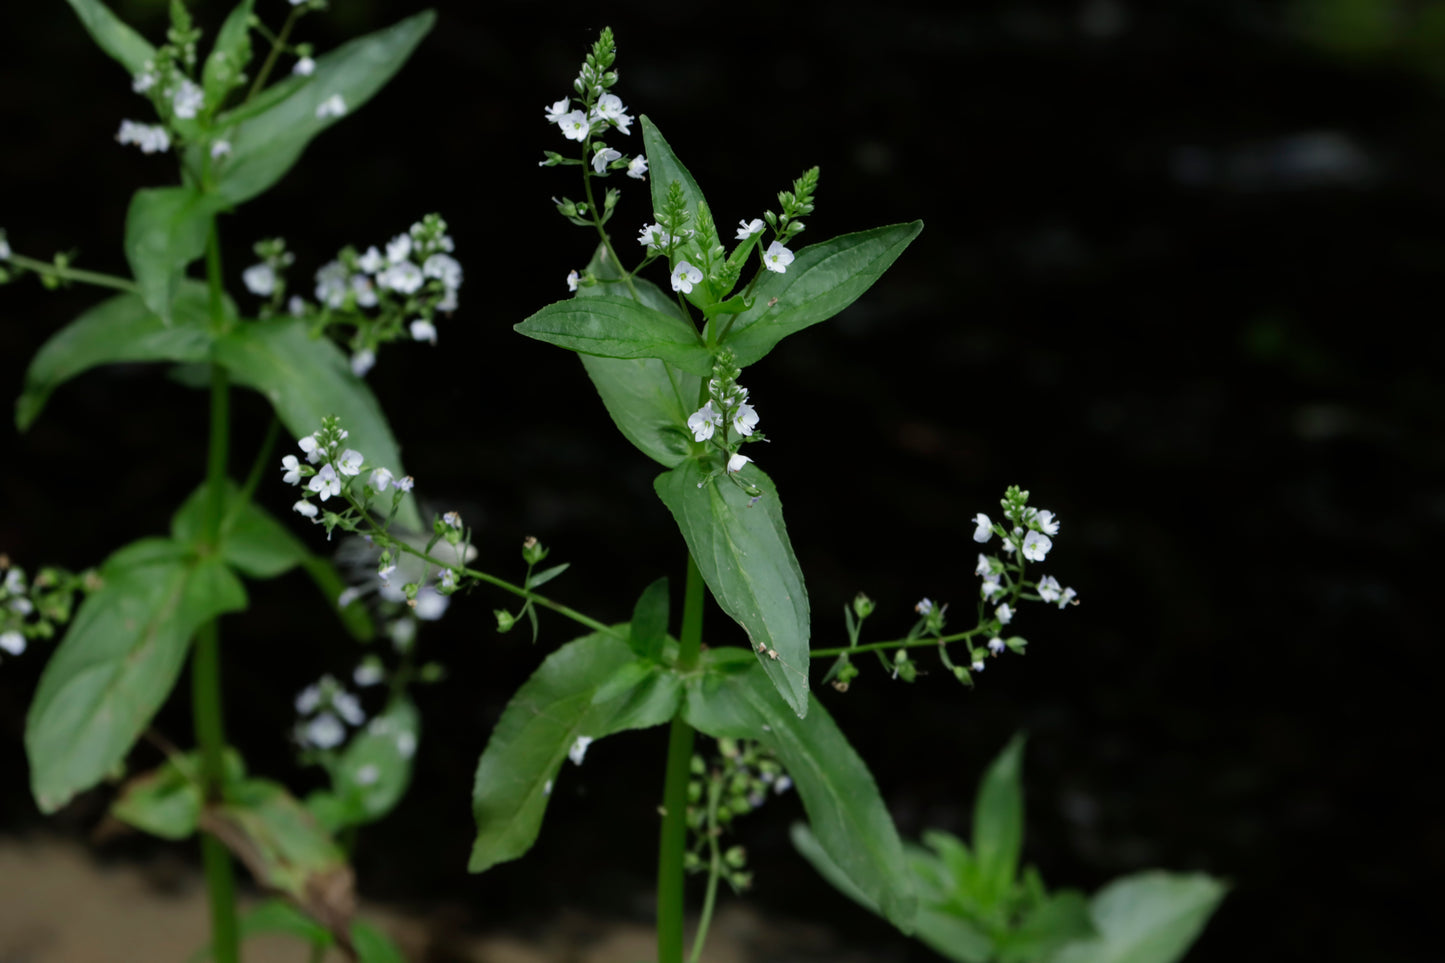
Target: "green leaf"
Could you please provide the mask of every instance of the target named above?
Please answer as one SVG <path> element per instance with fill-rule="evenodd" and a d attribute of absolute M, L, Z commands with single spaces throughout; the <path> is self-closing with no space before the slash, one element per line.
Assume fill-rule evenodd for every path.
<path fill-rule="evenodd" d="M 746 630 L 752 649 L 775 687 L 800 718 L 807 712 L 810 618 L 807 591 L 784 524 L 781 505 L 771 478 L 753 465 L 745 466 L 743 478 L 764 492 L 755 503 L 740 487 L 725 479 L 704 480 L 706 474 L 698 461 L 690 459 L 654 480 L 654 488 L 675 518 L 701 574 L 721 608 Z M 766 650 L 776 651 L 778 658 L 771 658 Z"/>
<path fill-rule="evenodd" d="M 226 563 L 251 578 L 262 579 L 273 578 L 303 563 L 312 554 L 280 522 L 249 499 L 242 505 L 239 489 L 228 481 L 220 543 L 220 554 Z M 207 498 L 207 486 L 203 484 L 179 508 L 172 519 L 171 536 L 176 541 L 191 547 L 198 544 L 202 534 Z"/>
<path fill-rule="evenodd" d="M 216 196 L 202 193 L 194 186 L 139 189 L 132 198 L 126 217 L 124 248 L 144 303 L 168 325 L 172 319 L 172 305 L 188 265 L 203 254 L 215 214 L 225 206 Z"/>
<path fill-rule="evenodd" d="M 102 588 L 88 596 L 44 670 L 27 718 L 26 747 L 30 762 L 32 791 L 42 812 L 54 812 L 79 792 L 92 787 L 118 766 L 171 691 L 184 662 L 193 633 L 203 623 L 223 613 L 245 608 L 245 589 L 219 558 L 197 560 L 186 555 L 184 547 L 165 539 L 147 539 L 120 550 L 101 567 Z"/>
<path fill-rule="evenodd" d="M 118 18 L 100 0 L 67 0 L 91 37 L 104 52 L 123 66 L 130 75 L 141 72 L 145 62 L 154 58 L 156 49 L 138 33 Z"/>
<path fill-rule="evenodd" d="M 134 827 L 163 838 L 175 840 L 185 839 L 195 832 L 203 801 L 199 752 L 174 757 L 156 769 L 128 780 L 110 808 L 110 815 Z M 227 783 L 240 780 L 244 775 L 244 766 L 238 754 L 229 748 L 223 757 Z"/>
<path fill-rule="evenodd" d="M 638 656 L 655 662 L 661 660 L 667 633 L 670 611 L 669 580 L 664 576 L 650 584 L 644 591 L 634 607 L 628 640 L 628 644 Z"/>
<path fill-rule="evenodd" d="M 737 364 L 743 368 L 765 357 L 782 338 L 837 315 L 870 288 L 923 228 L 921 220 L 841 236 L 799 250 L 785 274 L 765 271 L 753 290 L 753 308 L 736 316 L 724 343 L 734 351 Z"/>
<path fill-rule="evenodd" d="M 658 358 L 694 375 L 705 377 L 712 372 L 713 358 L 696 331 L 678 317 L 651 308 L 629 298 L 601 295 L 554 302 L 513 327 L 521 334 L 584 354 L 623 359 Z"/>
<path fill-rule="evenodd" d="M 658 212 L 665 210 L 668 190 L 671 183 L 676 180 L 681 186 L 695 227 L 700 206 L 706 203 L 702 191 L 695 180 L 673 151 L 649 117 L 642 115 L 640 119 L 642 130 L 645 154 L 648 162 L 648 173 L 653 211 Z"/>
<path fill-rule="evenodd" d="M 793 780 L 821 848 L 850 883 L 899 928 L 910 933 L 917 906 L 900 839 L 871 774 L 822 705 L 814 698 L 805 719 L 784 708 L 775 697 L 770 681 L 755 664 L 745 671 L 726 674 L 709 672 L 690 680 L 682 717 L 695 728 L 711 736 L 755 740 L 775 752 Z"/>
<path fill-rule="evenodd" d="M 477 769 L 473 803 L 478 832 L 468 868 L 475 873 L 525 854 L 538 835 L 554 780 L 579 735 L 598 739 L 622 730 L 651 727 L 671 720 L 682 696 L 675 676 L 668 672 L 666 682 L 595 705 L 593 699 L 598 688 L 635 659 L 624 640 L 629 630 L 626 625 L 615 627 L 612 634 L 598 632 L 572 641 L 551 654 L 514 695 L 492 733 Z"/>
<path fill-rule="evenodd" d="M 987 769 L 980 784 L 974 809 L 973 842 L 975 876 L 970 886 L 974 900 L 982 907 L 987 908 L 1002 902 L 1012 893 L 1018 872 L 1023 830 L 1023 793 L 1021 783 L 1021 767 L 1025 736 L 1021 733 L 1015 735 Z"/>
<path fill-rule="evenodd" d="M 1028 963 L 1047 959 L 1062 946 L 1072 941 L 1094 937 L 1095 930 L 1090 918 L 1089 904 L 1082 892 L 1063 890 L 1046 897 L 1043 902 L 1029 909 L 1015 928 L 1007 931 L 998 941 L 996 952 L 999 963 Z"/>
<path fill-rule="evenodd" d="M 1181 958 L 1198 937 L 1228 888 L 1220 881 L 1203 874 L 1174 874 L 1153 870 L 1113 881 L 1093 896 L 1089 913 L 1099 936 L 1064 946 L 1048 963 L 1173 963 Z"/>
<path fill-rule="evenodd" d="M 400 950 L 378 929 L 360 920 L 352 923 L 351 934 L 353 946 L 357 955 L 358 963 L 406 963 L 406 959 Z"/>
<path fill-rule="evenodd" d="M 36 420 L 52 392 L 63 383 L 96 366 L 119 362 L 156 361 L 201 362 L 208 359 L 212 341 L 206 286 L 195 282 L 183 282 L 173 306 L 175 324 L 167 325 L 134 294 L 122 294 L 98 303 L 49 338 L 30 362 L 23 391 L 16 403 L 16 425 L 23 432 Z"/>
<path fill-rule="evenodd" d="M 207 104 L 213 107 L 219 106 L 226 94 L 239 84 L 252 53 L 249 32 L 249 21 L 254 5 L 254 0 L 241 0 L 232 11 L 221 27 L 203 69 L 203 85 Z"/>
<path fill-rule="evenodd" d="M 284 317 L 235 327 L 215 343 L 215 361 L 226 366 L 236 381 L 258 391 L 269 400 L 283 424 L 299 439 L 316 431 L 325 415 L 337 415 L 349 433 L 348 444 L 363 454 L 369 464 L 389 467 L 398 478 L 404 474 L 396 441 L 377 400 L 367 385 L 352 373 L 345 355 L 329 340 L 312 338 L 301 318 Z M 406 496 L 396 519 L 401 526 L 419 530 L 421 522 L 413 497 Z M 381 501 L 389 508 L 389 494 Z"/>
<path fill-rule="evenodd" d="M 294 165 L 312 139 L 335 122 L 338 118 L 317 116 L 317 108 L 334 94 L 342 97 L 349 115 L 363 106 L 400 69 L 435 22 L 435 14 L 427 10 L 380 31 L 355 39 L 316 59 L 316 69 L 310 77 L 292 76 L 276 83 L 251 102 L 217 118 L 215 128 L 232 144 L 232 152 L 218 168 L 216 192 L 225 202 L 237 205 L 266 191 Z M 200 170 L 206 145 L 197 143 L 187 149 L 187 166 Z"/>
<path fill-rule="evenodd" d="M 308 798 L 307 806 L 330 831 L 337 832 L 347 826 L 371 823 L 389 813 L 401 799 L 410 783 L 412 774 L 412 758 L 419 738 L 420 715 L 410 699 L 401 696 L 350 741 L 333 773 L 334 791 Z M 321 799 L 329 794 L 334 800 Z"/>

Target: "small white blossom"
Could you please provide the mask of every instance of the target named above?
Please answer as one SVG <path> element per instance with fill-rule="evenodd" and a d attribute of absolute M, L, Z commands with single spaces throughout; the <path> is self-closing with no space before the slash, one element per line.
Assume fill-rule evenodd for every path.
<path fill-rule="evenodd" d="M 1065 588 L 1062 593 L 1057 604 L 1060 609 L 1062 609 L 1071 603 L 1078 604 L 1072 600 L 1076 599 L 1077 593 L 1073 588 Z"/>
<path fill-rule="evenodd" d="M 990 573 L 984 576 L 981 587 L 981 593 L 985 599 L 992 599 L 993 596 L 1004 590 L 1000 583 L 1001 575 L 997 573 Z"/>
<path fill-rule="evenodd" d="M 355 783 L 360 786 L 366 786 L 373 785 L 379 780 L 380 774 L 378 767 L 374 764 L 365 764 L 355 771 L 354 778 Z"/>
<path fill-rule="evenodd" d="M 434 345 L 437 343 L 437 331 L 433 324 L 424 320 L 415 320 L 409 326 L 411 337 L 417 341 L 427 341 Z"/>
<path fill-rule="evenodd" d="M 462 530 L 462 521 L 458 512 L 454 511 L 449 511 L 443 515 L 443 523 L 454 529 L 458 530 Z"/>
<path fill-rule="evenodd" d="M 693 432 L 695 441 L 701 442 L 710 439 L 721 422 L 721 415 L 714 407 L 710 399 L 697 411 L 688 418 L 687 427 Z"/>
<path fill-rule="evenodd" d="M 217 160 L 230 155 L 232 151 L 232 144 L 227 140 L 219 139 L 212 142 L 210 149 L 210 155 L 213 160 Z"/>
<path fill-rule="evenodd" d="M 315 114 L 318 119 L 324 119 L 329 117 L 340 118 L 347 112 L 347 106 L 342 96 L 338 93 L 331 96 L 318 105 Z"/>
<path fill-rule="evenodd" d="M 139 147 L 143 153 L 149 154 L 168 151 L 170 147 L 170 137 L 165 128 L 158 125 L 146 125 L 127 120 L 123 120 L 115 139 L 122 145 L 134 144 Z"/>
<path fill-rule="evenodd" d="M 1053 602 L 1058 600 L 1061 595 L 1061 586 L 1054 576 L 1044 576 L 1039 580 L 1038 587 L 1038 591 L 1041 599 L 1046 602 Z"/>
<path fill-rule="evenodd" d="M 294 317 L 302 317 L 306 312 L 306 302 L 300 296 L 294 295 L 288 299 L 287 306 L 288 313 Z"/>
<path fill-rule="evenodd" d="M 661 250 L 671 242 L 671 235 L 658 224 L 649 224 L 642 227 L 638 240 L 640 244 Z"/>
<path fill-rule="evenodd" d="M 456 589 L 458 582 L 457 574 L 454 570 L 448 569 L 442 573 L 440 583 L 443 588 L 449 590 Z"/>
<path fill-rule="evenodd" d="M 26 587 L 24 575 L 22 570 L 18 568 L 10 568 L 7 573 L 3 582 L 3 586 L 7 593 L 11 595 L 19 595 L 25 592 Z"/>
<path fill-rule="evenodd" d="M 989 641 L 988 646 L 989 651 L 996 656 L 1002 654 L 1006 647 L 1006 644 L 1002 638 L 998 637 L 994 637 Z"/>
<path fill-rule="evenodd" d="M 744 403 L 738 406 L 733 419 L 733 427 L 736 432 L 744 437 L 749 436 L 753 433 L 759 421 L 759 417 L 752 405 Z"/>
<path fill-rule="evenodd" d="M 349 287 L 349 272 L 340 260 L 331 260 L 318 269 L 315 275 L 315 285 L 314 294 L 317 300 L 334 309 L 342 307 Z"/>
<path fill-rule="evenodd" d="M 320 684 L 311 684 L 301 691 L 295 699 L 295 709 L 299 715 L 308 715 L 315 711 L 320 705 L 322 693 Z"/>
<path fill-rule="evenodd" d="M 448 289 L 441 300 L 436 303 L 436 310 L 450 314 L 458 308 L 458 302 L 457 293 L 456 289 Z"/>
<path fill-rule="evenodd" d="M 345 691 L 339 691 L 332 697 L 332 707 L 344 719 L 353 726 L 359 726 L 364 723 L 366 718 L 358 700 L 355 696 Z"/>
<path fill-rule="evenodd" d="M 143 64 L 142 71 L 134 75 L 132 83 L 132 91 L 138 94 L 146 93 L 158 82 L 159 78 L 152 61 L 147 61 Z"/>
<path fill-rule="evenodd" d="M 639 154 L 629 160 L 627 168 L 627 176 L 640 180 L 644 179 L 648 169 L 648 163 L 645 155 Z"/>
<path fill-rule="evenodd" d="M 310 490 L 318 494 L 323 502 L 333 495 L 339 495 L 341 489 L 340 480 L 331 464 L 326 464 L 311 480 L 308 486 Z"/>
<path fill-rule="evenodd" d="M 429 256 L 422 266 L 423 274 L 427 277 L 441 280 L 445 288 L 449 290 L 455 290 L 461 286 L 463 277 L 462 267 L 456 259 L 444 253 L 438 253 Z"/>
<path fill-rule="evenodd" d="M 409 475 L 395 480 L 395 487 L 405 493 L 409 493 L 413 490 L 414 484 L 414 479 Z"/>
<path fill-rule="evenodd" d="M 249 291 L 259 297 L 270 297 L 274 292 L 277 279 L 273 267 L 267 263 L 258 263 L 247 268 L 242 274 L 242 280 Z"/>
<path fill-rule="evenodd" d="M 1058 534 L 1059 526 L 1059 522 L 1051 511 L 1041 510 L 1034 515 L 1032 520 L 1039 530 L 1049 536 L 1054 536 Z"/>
<path fill-rule="evenodd" d="M 776 273 L 786 273 L 786 268 L 795 260 L 792 252 L 778 241 L 773 241 L 763 256 L 764 267 Z"/>
<path fill-rule="evenodd" d="M 429 621 L 435 621 L 440 619 L 450 605 L 450 598 L 429 587 L 424 587 L 418 593 L 415 606 L 413 612 L 418 619 Z"/>
<path fill-rule="evenodd" d="M 283 482 L 291 485 L 295 485 L 299 484 L 301 476 L 301 468 L 300 463 L 296 456 L 292 455 L 285 455 L 282 460 L 283 472 Z"/>
<path fill-rule="evenodd" d="M 691 293 L 694 285 L 701 282 L 703 278 L 701 271 L 685 260 L 680 260 L 671 273 L 671 281 L 672 289 L 676 292 Z"/>
<path fill-rule="evenodd" d="M 355 476 L 360 473 L 364 459 L 361 453 L 353 449 L 346 449 L 336 463 L 337 470 L 342 474 L 349 476 Z"/>
<path fill-rule="evenodd" d="M 630 124 L 633 118 L 625 112 L 625 108 L 619 96 L 609 93 L 601 96 L 595 104 L 591 118 L 593 120 L 604 120 L 616 126 L 619 131 L 625 135 L 629 133 Z"/>
<path fill-rule="evenodd" d="M 581 142 L 585 140 L 590 132 L 590 123 L 586 114 L 581 110 L 574 110 L 559 118 L 556 122 L 564 135 L 567 139 Z"/>
<path fill-rule="evenodd" d="M 986 543 L 992 535 L 992 522 L 986 514 L 980 513 L 973 517 L 973 520 L 977 526 L 973 535 L 973 540 L 978 543 Z"/>
<path fill-rule="evenodd" d="M 579 273 L 575 270 L 571 270 L 567 276 L 567 281 L 569 292 L 575 292 L 578 290 L 579 278 Z"/>
<path fill-rule="evenodd" d="M 302 515 L 309 518 L 315 518 L 318 513 L 318 508 L 309 501 L 303 499 L 298 501 L 292 506 L 293 510 Z"/>
<path fill-rule="evenodd" d="M 1048 536 L 1040 532 L 1030 531 L 1023 537 L 1022 548 L 1023 556 L 1030 561 L 1043 561 L 1046 555 L 1052 546 L 1052 541 Z"/>
<path fill-rule="evenodd" d="M 392 264 L 376 276 L 376 284 L 409 295 L 420 289 L 424 282 L 423 270 L 411 261 L 400 261 Z"/>
<path fill-rule="evenodd" d="M 992 571 L 992 566 L 988 557 L 980 553 L 978 556 L 978 561 L 976 566 L 975 573 L 981 576 L 986 575 Z"/>
<path fill-rule="evenodd" d="M 330 749 L 340 744 L 345 738 L 345 730 L 340 721 L 328 711 L 317 716 L 304 726 L 302 733 L 303 742 L 320 749 Z"/>
<path fill-rule="evenodd" d="M 567 115 L 570 102 L 570 98 L 564 97 L 551 105 L 546 111 L 546 119 L 548 123 L 556 124 L 561 122 L 563 118 Z"/>
<path fill-rule="evenodd" d="M 314 59 L 307 57 L 302 57 L 293 65 L 292 74 L 300 76 L 309 76 L 314 73 L 316 66 Z"/>
<path fill-rule="evenodd" d="M 358 267 L 367 274 L 377 274 L 387 263 L 375 245 L 368 247 L 365 253 L 358 258 Z"/>
<path fill-rule="evenodd" d="M 18 631 L 12 630 L 0 633 L 0 648 L 13 656 L 17 656 L 23 653 L 26 647 L 26 640 L 23 634 Z"/>
<path fill-rule="evenodd" d="M 336 605 L 338 609 L 343 609 L 359 599 L 363 594 L 361 588 L 353 586 L 342 591 L 338 596 Z"/>
<path fill-rule="evenodd" d="M 790 777 L 786 775 L 781 775 L 773 782 L 773 793 L 780 794 L 787 792 L 792 787 L 793 783 Z"/>
<path fill-rule="evenodd" d="M 16 597 L 9 600 L 8 605 L 11 610 L 22 616 L 27 616 L 34 611 L 34 606 L 28 598 L 22 597 Z"/>
<path fill-rule="evenodd" d="M 1011 621 L 1013 614 L 1011 607 L 1006 602 L 995 609 L 995 614 L 1001 624 L 1006 625 Z"/>
<path fill-rule="evenodd" d="M 925 616 L 929 615 L 932 611 L 934 607 L 934 603 L 928 598 L 924 596 L 915 606 L 915 612 L 920 615 Z"/>
<path fill-rule="evenodd" d="M 765 222 L 761 219 L 755 219 L 750 222 L 745 220 L 740 220 L 738 229 L 736 235 L 736 240 L 745 240 L 755 234 L 762 232 L 765 228 Z"/>
<path fill-rule="evenodd" d="M 12 251 L 4 232 L 0 230 L 0 260 L 9 260 L 12 254 Z"/>
<path fill-rule="evenodd" d="M 568 755 L 571 761 L 578 766 L 582 765 L 588 748 L 593 741 L 593 737 L 583 736 L 579 735 L 569 750 Z"/>
<path fill-rule="evenodd" d="M 378 567 L 378 576 L 384 585 L 388 585 L 390 576 L 395 573 L 397 568 L 396 563 L 392 563 Z"/>
<path fill-rule="evenodd" d="M 353 673 L 353 680 L 359 687 L 369 687 L 380 683 L 384 678 L 384 672 L 381 666 L 375 662 L 367 661 L 357 666 Z"/>
<path fill-rule="evenodd" d="M 188 79 L 181 79 L 180 84 L 171 96 L 173 110 L 176 117 L 189 120 L 195 118 L 200 108 L 204 106 L 204 92 L 201 87 Z"/>
<path fill-rule="evenodd" d="M 309 464 L 316 464 L 323 459 L 324 453 L 321 449 L 317 440 L 314 435 L 308 435 L 298 440 L 298 446 L 306 456 Z"/>
<path fill-rule="evenodd" d="M 378 467 L 373 470 L 370 476 L 368 484 L 375 491 L 379 493 L 386 491 L 388 487 L 393 481 L 393 476 L 389 469 L 382 467 Z"/>
<path fill-rule="evenodd" d="M 378 296 L 375 287 L 370 278 L 363 274 L 355 274 L 350 279 L 350 286 L 358 307 L 363 308 L 375 307 L 378 303 Z"/>
<path fill-rule="evenodd" d="M 622 156 L 620 152 L 614 149 L 603 147 L 598 147 L 595 153 L 592 161 L 592 165 L 596 173 L 601 174 L 604 172 L 608 164 Z"/>
<path fill-rule="evenodd" d="M 354 375 L 359 378 L 363 377 L 375 366 L 376 358 L 374 351 L 367 349 L 362 349 L 352 354 L 350 361 L 350 367 Z"/>
<path fill-rule="evenodd" d="M 747 463 L 751 463 L 752 459 L 740 453 L 735 453 L 730 458 L 727 465 L 727 471 L 731 474 L 735 474 L 740 471 Z"/>
<path fill-rule="evenodd" d="M 982 672 L 985 668 L 985 664 L 982 660 L 972 662 L 971 668 L 975 672 Z"/>
<path fill-rule="evenodd" d="M 408 731 L 404 731 L 397 734 L 396 745 L 398 753 L 403 759 L 409 759 L 414 755 L 416 747 L 416 738 L 413 732 Z"/>

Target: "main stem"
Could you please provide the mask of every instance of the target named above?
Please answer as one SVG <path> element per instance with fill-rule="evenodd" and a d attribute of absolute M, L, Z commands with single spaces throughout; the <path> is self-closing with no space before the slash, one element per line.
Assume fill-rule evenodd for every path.
<path fill-rule="evenodd" d="M 223 794 L 225 741 L 221 696 L 218 622 L 213 619 L 198 629 L 192 661 L 192 684 L 194 729 L 200 751 L 202 786 L 207 803 L 219 800 Z M 205 550 L 214 551 L 219 544 L 224 515 L 229 449 L 229 382 L 226 368 L 212 364 L 211 375 L 210 437 L 208 450 L 203 543 Z M 217 963 L 240 963 L 234 876 L 230 854 L 219 838 L 203 833 L 201 843 L 211 916 L 213 957 Z M 225 325 L 218 232 L 213 223 L 208 241 L 207 263 L 212 325 L 219 331 Z"/>
<path fill-rule="evenodd" d="M 658 878 L 658 963 L 684 963 L 684 883 L 685 873 L 687 789 L 695 730 L 679 715 L 673 718 L 670 729 L 663 802 L 663 821 L 660 840 Z M 692 669 L 700 657 L 703 607 L 705 599 L 703 579 L 693 559 L 689 554 L 682 626 L 677 667 L 681 672 Z"/>

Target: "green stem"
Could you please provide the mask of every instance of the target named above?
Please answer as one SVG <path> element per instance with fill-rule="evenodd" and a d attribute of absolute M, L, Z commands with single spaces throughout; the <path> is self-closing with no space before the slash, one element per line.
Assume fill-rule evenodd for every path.
<path fill-rule="evenodd" d="M 657 928 L 658 932 L 658 963 L 682 963 L 684 956 L 684 859 L 686 848 L 687 789 L 695 731 L 679 714 L 673 718 L 670 729 L 663 802 L 663 821 L 660 838 L 658 876 Z M 684 672 L 697 663 L 701 648 L 702 617 L 705 598 L 703 580 L 694 560 L 689 554 L 682 626 L 677 667 Z"/>
<path fill-rule="evenodd" d="M 717 813 L 723 782 L 719 777 L 710 781 L 708 795 L 707 832 L 710 855 L 708 879 L 703 906 L 694 940 L 690 963 L 699 963 L 715 906 L 717 887 L 722 868 L 722 862 L 718 839 L 720 829 L 717 823 Z"/>
<path fill-rule="evenodd" d="M 278 37 L 272 39 L 272 46 L 267 58 L 257 75 L 254 82 L 247 95 L 246 99 L 247 103 L 262 90 L 282 51 L 296 22 L 306 9 L 305 5 L 293 7 Z"/>
<path fill-rule="evenodd" d="M 7 261 L 15 267 L 63 280 L 80 282 L 130 293 L 139 293 L 139 287 L 130 279 L 102 273 L 68 267 L 62 267 L 50 262 L 42 261 L 13 253 Z"/>
<path fill-rule="evenodd" d="M 905 639 L 829 649 L 813 649 L 810 654 L 812 658 L 819 658 L 879 650 L 933 646 L 968 639 L 981 633 L 981 627 L 963 632 L 944 636 L 909 639 Z"/>
<path fill-rule="evenodd" d="M 605 250 L 620 273 L 634 301 L 640 301 L 640 297 L 632 281 L 631 272 L 627 271 L 618 257 L 610 241 L 610 237 L 606 231 L 595 202 L 592 188 L 587 153 L 591 148 L 591 139 L 590 134 L 584 143 L 582 162 L 586 202 L 594 224 Z M 592 105 L 588 104 L 589 113 Z"/>

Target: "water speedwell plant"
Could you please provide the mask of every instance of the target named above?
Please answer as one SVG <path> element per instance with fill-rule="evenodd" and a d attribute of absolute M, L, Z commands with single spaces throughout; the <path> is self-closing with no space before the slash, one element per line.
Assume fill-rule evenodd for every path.
<path fill-rule="evenodd" d="M 256 242 L 239 303 L 226 296 L 216 218 L 275 184 L 319 132 L 361 106 L 402 64 L 432 23 L 425 14 L 322 55 L 289 39 L 303 15 L 325 4 L 306 0 L 272 33 L 244 0 L 223 24 L 207 57 L 183 3 L 173 0 L 167 44 L 154 48 L 95 0 L 69 0 L 93 38 L 128 71 L 159 123 L 125 120 L 117 140 L 180 161 L 180 185 L 139 190 L 128 213 L 125 247 L 133 278 L 111 277 L 17 254 L 0 234 L 0 261 L 49 285 L 86 281 L 119 290 L 50 340 L 31 364 L 16 421 L 31 424 L 56 386 L 97 364 L 148 359 L 204 368 L 212 405 L 206 480 L 176 512 L 169 535 L 122 547 L 92 577 L 47 573 L 31 582 L 5 559 L 0 647 L 13 656 L 67 618 L 71 592 L 90 591 L 47 665 L 26 723 L 32 791 L 47 812 L 119 771 L 142 736 L 165 749 L 166 764 L 127 780 L 111 808 L 121 820 L 169 839 L 200 833 L 212 905 L 214 958 L 238 960 L 239 932 L 278 927 L 362 961 L 400 959 L 377 931 L 356 920 L 348 855 L 360 826 L 386 815 L 405 791 L 422 729 L 412 687 L 441 677 L 441 665 L 418 657 L 418 622 L 438 618 L 458 593 L 486 587 L 509 599 L 492 614 L 501 633 L 526 620 L 536 641 L 548 612 L 587 630 L 549 654 L 517 691 L 485 743 L 474 782 L 472 872 L 523 856 L 537 838 L 555 783 L 599 738 L 667 725 L 657 881 L 658 961 L 700 960 L 721 881 L 740 891 L 751 883 L 745 850 L 723 840 L 731 825 L 779 792 L 797 791 L 809 819 L 799 845 L 833 882 L 905 931 L 930 932 L 928 899 L 870 772 L 816 696 L 814 677 L 845 693 L 874 656 L 887 677 L 914 682 L 925 650 L 969 687 L 991 660 L 1026 651 L 1016 627 L 1026 604 L 1076 605 L 1076 592 L 1033 567 L 1048 562 L 1061 522 L 1016 486 L 1003 493 L 997 520 L 976 515 L 973 602 L 918 601 L 905 635 L 866 642 L 862 632 L 876 605 L 861 593 L 843 608 L 846 647 L 812 647 L 810 598 L 785 525 L 779 489 L 756 459 L 765 409 L 742 382 L 781 340 L 835 316 L 869 289 L 923 228 L 913 221 L 798 245 L 821 190 L 817 167 L 724 231 L 697 183 L 649 117 L 631 115 L 618 90 L 614 38 L 604 29 L 566 95 L 542 111 L 560 139 L 540 164 L 581 174 L 580 199 L 554 198 L 559 215 L 597 235 L 588 264 L 557 276 L 572 294 L 515 325 L 522 335 L 576 352 L 620 433 L 661 468 L 653 485 L 687 545 L 681 618 L 673 618 L 666 577 L 642 588 L 627 622 L 604 622 L 539 591 L 567 571 L 535 537 L 523 540 L 520 582 L 474 568 L 473 532 L 456 510 L 424 516 L 381 408 L 363 380 L 390 342 L 437 342 L 444 319 L 459 308 L 463 271 L 444 220 L 431 214 L 381 244 L 346 248 L 316 270 L 309 300 L 288 281 L 297 256 L 281 237 Z M 296 693 L 293 736 L 301 761 L 323 767 L 331 785 L 300 800 L 279 783 L 252 775 L 223 735 L 218 618 L 247 605 L 242 578 L 268 578 L 302 566 L 354 637 L 370 640 L 381 623 L 395 654 L 372 653 Z M 235 384 L 261 391 L 277 414 L 241 483 L 230 481 L 229 393 Z M 357 585 L 251 501 L 274 471 L 295 492 L 294 512 L 320 528 Z M 149 726 L 190 656 L 197 749 L 183 752 Z M 239 924 L 233 906 L 232 857 L 281 897 Z M 646 221 L 619 246 L 611 229 L 628 187 L 647 204 Z M 699 926 L 690 951 L 683 942 L 687 872 L 705 874 Z M 708 595 L 742 632 L 702 641 Z M 382 711 L 368 717 L 358 692 L 383 689 Z M 272 448 L 283 426 L 297 441 L 279 460 Z M 292 59 L 291 75 L 267 85 L 282 57 Z M 188 266 L 204 256 L 205 282 L 188 279 Z M 1088 935 L 1088 922 L 1069 915 L 1069 936 Z M 253 57 L 253 33 L 269 48 Z"/>

